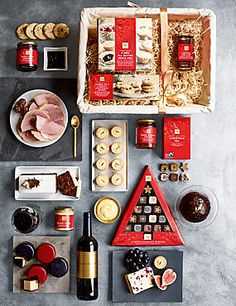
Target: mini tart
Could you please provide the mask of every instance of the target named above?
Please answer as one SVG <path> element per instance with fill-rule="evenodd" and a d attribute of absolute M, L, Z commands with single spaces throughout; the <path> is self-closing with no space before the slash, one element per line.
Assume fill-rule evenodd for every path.
<path fill-rule="evenodd" d="M 144 51 L 139 51 L 137 54 L 137 59 L 138 63 L 143 64 L 148 64 L 152 59 L 152 54 L 150 52 Z"/>
<path fill-rule="evenodd" d="M 151 79 L 147 78 L 148 79 L 144 79 L 142 82 L 142 85 L 145 86 L 154 86 L 155 85 L 153 81 Z"/>
<path fill-rule="evenodd" d="M 112 184 L 112 185 L 117 186 L 118 186 L 122 185 L 123 181 L 123 176 L 119 173 L 115 173 L 115 175 L 114 173 L 110 179 Z"/>
<path fill-rule="evenodd" d="M 165 268 L 167 265 L 167 261 L 165 257 L 163 256 L 157 256 L 154 261 L 154 266 L 158 269 L 160 270 Z"/>
<path fill-rule="evenodd" d="M 111 128 L 110 132 L 111 136 L 115 137 L 113 138 L 118 138 L 122 137 L 123 133 L 123 131 L 122 127 L 118 126 L 115 126 Z"/>
<path fill-rule="evenodd" d="M 106 51 L 114 51 L 115 47 L 114 41 L 105 41 L 102 45 L 103 50 Z"/>
<path fill-rule="evenodd" d="M 103 158 L 99 158 L 96 162 L 95 164 L 97 169 L 102 171 L 107 170 L 109 165 L 107 159 Z"/>
<path fill-rule="evenodd" d="M 101 187 L 106 187 L 104 186 L 108 185 L 109 181 L 109 179 L 107 175 L 105 174 L 101 174 L 97 176 L 95 180 L 96 184 Z"/>
<path fill-rule="evenodd" d="M 104 127 L 98 127 L 95 132 L 96 137 L 100 139 L 104 139 L 108 137 L 109 136 L 109 132 L 108 128 Z"/>
<path fill-rule="evenodd" d="M 118 158 L 114 159 L 111 163 L 111 166 L 113 170 L 118 171 L 122 170 L 124 165 L 124 161 L 122 159 Z"/>
<path fill-rule="evenodd" d="M 108 153 L 109 152 L 109 148 L 108 144 L 104 142 L 101 142 L 97 144 L 96 147 L 96 152 L 99 154 L 103 155 Z"/>
<path fill-rule="evenodd" d="M 114 142 L 111 146 L 110 148 L 112 153 L 116 155 L 118 155 L 122 153 L 123 151 L 123 144 L 120 142 Z"/>

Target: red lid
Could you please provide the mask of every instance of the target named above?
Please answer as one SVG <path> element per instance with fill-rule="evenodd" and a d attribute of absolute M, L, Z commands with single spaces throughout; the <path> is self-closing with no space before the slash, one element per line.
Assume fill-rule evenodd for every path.
<path fill-rule="evenodd" d="M 42 284 L 46 281 L 47 277 L 47 273 L 43 266 L 39 265 L 33 265 L 32 268 L 31 266 L 27 272 L 27 274 L 28 278 L 32 279 L 37 278 L 40 284 Z"/>
<path fill-rule="evenodd" d="M 43 263 L 45 264 L 49 263 L 54 259 L 56 255 L 56 251 L 53 245 L 49 243 L 42 243 L 37 249 L 37 259 Z"/>

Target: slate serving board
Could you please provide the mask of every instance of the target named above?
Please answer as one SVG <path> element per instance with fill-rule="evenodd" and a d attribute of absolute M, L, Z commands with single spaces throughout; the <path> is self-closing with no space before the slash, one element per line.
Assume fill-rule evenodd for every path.
<path fill-rule="evenodd" d="M 48 274 L 46 282 L 42 285 L 38 291 L 34 291 L 34 293 L 70 293 L 70 236 L 13 236 L 13 253 L 16 246 L 25 241 L 31 242 L 36 249 L 41 243 L 51 243 L 55 247 L 56 251 L 56 257 L 62 257 L 66 259 L 68 263 L 68 267 L 69 267 L 68 271 L 64 276 L 60 278 L 56 278 Z M 13 263 L 13 293 L 22 293 L 22 292 L 26 293 L 22 288 L 22 280 L 27 279 L 26 274 L 27 270 L 34 264 L 40 264 L 39 260 L 33 259 L 27 262 L 26 266 L 23 268 L 19 268 Z"/>
<path fill-rule="evenodd" d="M 77 158 L 73 159 L 73 130 L 70 125 L 70 120 L 73 114 L 77 114 L 82 121 L 82 115 L 79 113 L 76 102 L 77 98 L 77 83 L 76 79 L 60 79 L 38 78 L 0 78 L 0 95 L 1 99 L 0 106 L 0 115 L 1 113 L 0 128 L 1 131 L 0 136 L 0 161 L 70 161 L 74 160 L 78 161 L 82 161 L 82 124 L 77 130 Z M 22 94 L 27 91 L 34 89 L 45 89 L 51 91 L 60 97 L 66 105 L 68 112 L 68 125 L 66 131 L 59 141 L 47 147 L 41 148 L 33 148 L 25 145 L 19 141 L 17 139 L 12 132 L 10 126 L 10 111 L 15 100 Z"/>
<path fill-rule="evenodd" d="M 113 251 L 112 256 L 112 301 L 121 303 L 128 302 L 182 302 L 182 292 L 183 270 L 183 251 L 164 251 L 158 250 L 152 251 L 148 251 L 150 258 L 150 264 L 154 271 L 154 275 L 158 274 L 158 270 L 154 267 L 153 263 L 156 256 L 160 255 L 164 256 L 167 260 L 167 268 L 172 268 L 177 274 L 177 278 L 175 282 L 168 287 L 166 291 L 162 291 L 155 287 L 149 289 L 142 292 L 138 294 L 133 294 L 129 292 L 127 284 L 123 276 L 128 272 L 123 263 L 124 256 L 128 250 L 123 251 Z"/>

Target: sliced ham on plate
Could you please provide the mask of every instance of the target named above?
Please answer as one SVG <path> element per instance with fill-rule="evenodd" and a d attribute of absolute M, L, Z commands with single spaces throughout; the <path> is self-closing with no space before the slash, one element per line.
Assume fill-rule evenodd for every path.
<path fill-rule="evenodd" d="M 39 140 L 37 139 L 32 135 L 31 131 L 22 132 L 18 130 L 18 132 L 22 139 L 27 142 L 34 142 Z"/>
<path fill-rule="evenodd" d="M 37 104 L 34 102 L 32 102 L 29 107 L 29 111 L 34 110 L 38 108 Z"/>
<path fill-rule="evenodd" d="M 27 112 L 24 116 L 21 122 L 20 127 L 21 131 L 24 132 L 31 130 L 35 130 L 36 124 L 36 116 L 40 116 L 46 119 L 50 120 L 50 119 L 49 115 L 45 112 L 41 110 L 37 109 L 36 110 L 32 110 Z"/>
<path fill-rule="evenodd" d="M 48 140 L 44 138 L 40 132 L 36 131 L 31 131 L 32 135 L 39 141 L 44 141 L 42 142 L 48 141 Z"/>
<path fill-rule="evenodd" d="M 58 136 L 62 134 L 64 130 L 64 127 L 49 119 L 48 118 L 44 118 L 40 116 L 36 116 L 36 130 L 44 134 L 52 135 L 56 135 Z"/>
<path fill-rule="evenodd" d="M 39 95 L 38 95 L 34 97 L 34 99 L 35 103 L 39 106 L 41 106 L 45 104 L 53 104 L 59 106 L 61 106 L 61 102 L 60 98 L 55 95 L 51 93 L 44 93 Z"/>
<path fill-rule="evenodd" d="M 63 126 L 64 128 L 65 124 L 65 117 L 63 112 L 60 107 L 52 104 L 44 104 L 44 105 L 40 107 L 40 109 L 46 112 L 49 116 L 51 120 Z"/>

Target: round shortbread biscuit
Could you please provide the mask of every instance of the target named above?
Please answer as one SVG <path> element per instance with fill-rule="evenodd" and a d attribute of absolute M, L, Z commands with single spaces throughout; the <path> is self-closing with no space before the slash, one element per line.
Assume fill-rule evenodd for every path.
<path fill-rule="evenodd" d="M 47 38 L 44 34 L 43 29 L 45 25 L 44 23 L 41 23 L 37 24 L 34 28 L 34 33 L 37 38 L 41 40 L 46 40 Z"/>
<path fill-rule="evenodd" d="M 28 38 L 35 40 L 37 39 L 37 38 L 34 33 L 34 29 L 37 24 L 38 23 L 32 23 L 28 25 L 25 30 L 25 34 L 29 37 Z"/>
<path fill-rule="evenodd" d="M 25 32 L 26 28 L 28 25 L 29 24 L 26 23 L 19 25 L 16 30 L 16 34 L 19 39 L 24 40 L 28 39 L 28 37 Z"/>
<path fill-rule="evenodd" d="M 48 39 L 55 40 L 56 38 L 56 37 L 53 32 L 53 30 L 55 26 L 55 24 L 53 23 L 48 23 L 44 25 L 43 30 L 44 34 Z"/>
<path fill-rule="evenodd" d="M 68 25 L 64 23 L 58 23 L 60 24 L 56 24 L 53 30 L 54 35 L 58 38 L 65 38 L 69 35 L 70 31 L 70 29 Z"/>

